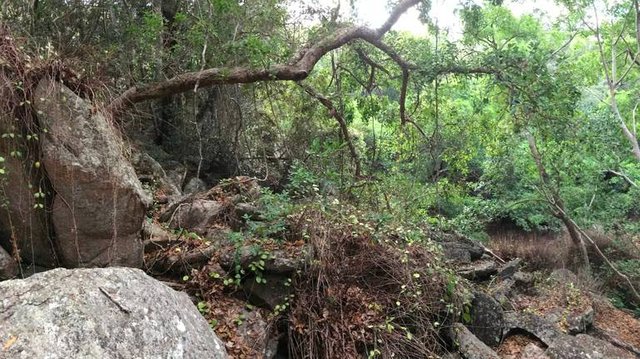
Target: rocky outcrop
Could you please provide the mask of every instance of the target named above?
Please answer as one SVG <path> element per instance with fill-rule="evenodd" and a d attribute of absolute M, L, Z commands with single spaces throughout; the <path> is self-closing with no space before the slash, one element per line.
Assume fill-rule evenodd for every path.
<path fill-rule="evenodd" d="M 90 104 L 59 83 L 42 79 L 36 90 L 34 97 L 40 125 L 47 132 L 41 139 L 42 162 L 55 192 L 51 214 L 58 253 L 64 265 L 70 267 L 86 267 L 116 265 L 141 267 L 143 248 L 140 236 L 146 207 L 149 201 L 130 164 L 123 155 L 124 145 L 105 116 L 94 112 Z"/>
<path fill-rule="evenodd" d="M 576 336 L 564 335 L 553 342 L 545 353 L 552 359 L 582 359 L 586 358 L 593 359 L 633 359 L 637 357 L 631 353 L 622 349 L 616 347 L 605 341 L 584 334 L 580 334 Z"/>
<path fill-rule="evenodd" d="M 128 268 L 105 268 L 101 269 L 57 269 L 35 275 L 25 280 L 11 280 L 0 283 L 0 358 L 132 358 L 227 358 L 224 346 L 192 303 L 186 294 L 175 291 L 146 275 L 141 270 Z"/>

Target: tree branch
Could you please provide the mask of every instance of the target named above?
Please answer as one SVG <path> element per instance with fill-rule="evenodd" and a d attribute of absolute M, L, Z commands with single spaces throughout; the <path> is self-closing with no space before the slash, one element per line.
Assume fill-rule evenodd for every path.
<path fill-rule="evenodd" d="M 348 130 L 348 127 L 344 118 L 340 112 L 336 109 L 331 100 L 317 92 L 315 89 L 308 85 L 301 82 L 296 83 L 308 94 L 320 102 L 329 112 L 329 113 L 338 123 L 350 153 L 355 166 L 355 177 L 357 178 L 361 177 L 361 163 L 359 155 L 354 145 Z"/>
<path fill-rule="evenodd" d="M 213 68 L 200 71 L 181 74 L 168 80 L 138 87 L 138 85 L 128 89 L 108 105 L 107 109 L 111 114 L 116 115 L 122 112 L 136 103 L 152 99 L 160 98 L 192 90 L 196 84 L 200 87 L 228 84 L 253 83 L 261 81 L 300 81 L 308 77 L 318 61 L 329 52 L 357 39 L 361 39 L 370 42 L 375 42 L 388 32 L 404 12 L 421 2 L 421 0 L 404 0 L 394 8 L 385 23 L 379 29 L 373 29 L 363 26 L 351 27 L 340 30 L 299 53 L 293 60 L 286 64 L 277 64 L 265 69 L 253 69 L 245 67 L 225 68 Z"/>

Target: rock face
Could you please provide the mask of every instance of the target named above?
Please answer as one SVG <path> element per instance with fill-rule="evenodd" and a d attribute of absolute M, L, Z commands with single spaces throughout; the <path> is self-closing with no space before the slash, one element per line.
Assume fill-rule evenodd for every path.
<path fill-rule="evenodd" d="M 185 294 L 175 291 L 146 275 L 141 270 L 128 268 L 105 268 L 101 269 L 57 269 L 35 275 L 25 280 L 11 280 L 0 283 L 0 357 L 5 358 L 150 358 L 228 358 L 224 346 Z"/>
<path fill-rule="evenodd" d="M 490 346 L 497 346 L 500 342 L 502 338 L 504 322 L 504 314 L 502 308 L 498 302 L 491 297 L 481 292 L 477 292 L 472 302 L 472 308 L 471 313 L 472 321 L 468 326 L 471 332 L 484 343 Z"/>
<path fill-rule="evenodd" d="M 0 245 L 7 249 L 12 248 L 11 239 L 16 240 L 16 245 L 24 259 L 42 266 L 49 267 L 56 267 L 57 261 L 47 228 L 45 211 L 36 209 L 36 199 L 34 195 L 39 182 L 37 178 L 31 178 L 27 167 L 33 167 L 34 159 L 16 158 L 9 154 L 15 150 L 22 150 L 22 145 L 15 140 L 8 137 L 0 140 L 0 154 L 5 160 L 0 167 L 4 167 L 5 173 L 0 184 L 2 196 L 1 200 L 6 202 L 6 210 L 0 211 Z M 0 113 L 0 133 L 12 133 L 18 130 L 13 129 L 14 123 Z M 0 97 L 5 95 L 0 87 Z"/>
<path fill-rule="evenodd" d="M 54 229 L 57 248 L 62 264 L 69 267 L 87 267 L 116 265 L 141 267 L 143 250 L 140 234 L 146 206 L 149 202 L 130 164 L 123 155 L 123 143 L 105 117 L 92 111 L 90 104 L 77 96 L 66 87 L 56 82 L 44 80 L 37 87 L 34 97 L 41 127 L 47 130 L 41 141 L 42 161 L 55 193 L 51 217 Z"/>

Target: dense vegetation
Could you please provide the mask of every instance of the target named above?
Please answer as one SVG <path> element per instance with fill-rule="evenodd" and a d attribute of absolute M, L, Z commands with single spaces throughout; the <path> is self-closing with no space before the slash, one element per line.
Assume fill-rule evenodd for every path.
<path fill-rule="evenodd" d="M 354 5 L 338 1 L 338 8 L 283 0 L 129 0 L 43 0 L 37 1 L 5 0 L 0 13 L 1 35 L 14 38 L 27 55 L 25 75 L 32 69 L 51 69 L 62 80 L 71 78 L 99 110 L 107 110 L 132 143 L 163 163 L 181 162 L 190 177 L 200 178 L 209 185 L 236 174 L 255 176 L 271 189 L 267 195 L 274 220 L 292 215 L 291 205 L 313 201 L 336 209 L 343 202 L 368 225 L 367 236 L 393 228 L 403 234 L 402 244 L 422 242 L 426 228 L 461 232 L 506 257 L 524 256 L 532 267 L 569 266 L 593 271 L 597 277 L 612 283 L 609 293 L 617 305 L 637 309 L 638 302 L 625 282 L 618 280 L 592 245 L 596 242 L 615 267 L 637 285 L 640 281 L 640 174 L 640 150 L 636 125 L 640 91 L 640 9 L 636 0 L 614 2 L 558 0 L 563 16 L 512 15 L 510 3 L 500 1 L 464 2 L 456 6 L 462 25 L 460 37 L 445 31 L 430 15 L 430 1 L 404 1 L 390 10 L 416 5 L 429 31 L 424 37 L 386 29 L 352 32 L 354 24 L 339 8 Z M 311 49 L 321 51 L 309 69 L 291 75 L 283 65 L 300 65 Z M 542 253 L 553 242 L 552 248 L 565 248 L 564 259 Z M 252 229 L 276 232 L 282 228 Z"/>

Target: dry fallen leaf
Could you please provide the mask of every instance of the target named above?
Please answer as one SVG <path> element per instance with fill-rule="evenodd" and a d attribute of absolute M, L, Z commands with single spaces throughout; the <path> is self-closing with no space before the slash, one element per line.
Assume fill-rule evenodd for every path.
<path fill-rule="evenodd" d="M 8 340 L 4 343 L 3 347 L 3 351 L 5 351 L 9 349 L 17 340 L 18 338 L 15 336 L 11 335 Z"/>

